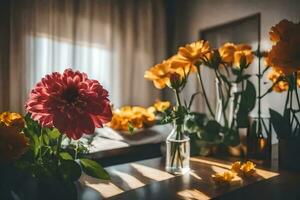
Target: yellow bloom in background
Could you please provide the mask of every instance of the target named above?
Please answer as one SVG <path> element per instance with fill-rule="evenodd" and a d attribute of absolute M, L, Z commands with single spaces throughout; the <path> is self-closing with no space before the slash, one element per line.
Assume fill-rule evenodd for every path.
<path fill-rule="evenodd" d="M 29 139 L 21 132 L 24 127 L 24 121 L 21 115 L 17 113 L 16 113 L 5 112 L 0 114 L 0 160 L 9 161 L 11 161 L 17 159 L 27 151 L 29 144 Z"/>
<path fill-rule="evenodd" d="M 23 118 L 20 114 L 16 113 L 6 112 L 4 112 L 0 114 L 0 121 L 6 125 L 7 126 L 18 128 L 19 132 L 20 131 L 24 128 L 25 123 Z"/>
<path fill-rule="evenodd" d="M 253 162 L 249 161 L 248 161 L 242 165 L 241 164 L 241 168 L 240 168 L 244 175 L 247 176 L 252 176 L 255 172 L 256 171 L 255 166 L 256 166 Z"/>
<path fill-rule="evenodd" d="M 180 47 L 178 51 L 178 55 L 183 58 L 189 61 L 194 64 L 198 61 L 205 56 L 210 52 L 210 47 L 208 41 L 201 40 L 185 45 L 184 47 Z"/>
<path fill-rule="evenodd" d="M 218 173 L 214 175 L 212 175 L 212 178 L 216 184 L 221 185 L 228 184 L 235 178 L 235 174 L 229 171 L 226 171 L 222 173 Z"/>
<path fill-rule="evenodd" d="M 175 70 L 171 68 L 171 64 L 170 61 L 166 60 L 161 63 L 154 66 L 145 72 L 144 77 L 145 78 L 149 80 L 152 80 L 156 88 L 161 89 L 162 89 L 168 85 L 170 84 L 170 74 L 175 71 Z"/>
<path fill-rule="evenodd" d="M 144 108 L 145 107 L 133 106 L 134 107 L 128 106 L 124 106 L 118 110 L 114 110 L 112 119 L 110 123 L 108 123 L 108 126 L 115 130 L 124 131 L 128 131 L 129 125 L 133 126 L 134 128 L 139 129 L 146 127 L 153 126 L 156 120 L 155 111 L 154 107 Z"/>
<path fill-rule="evenodd" d="M 159 100 L 155 102 L 154 105 L 153 105 L 156 110 L 157 111 L 162 112 L 168 109 L 171 105 L 172 104 L 168 101 L 159 101 Z"/>

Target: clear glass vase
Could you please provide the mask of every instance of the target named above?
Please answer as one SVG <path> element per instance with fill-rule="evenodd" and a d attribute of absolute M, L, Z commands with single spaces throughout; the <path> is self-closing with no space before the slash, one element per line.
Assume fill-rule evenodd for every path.
<path fill-rule="evenodd" d="M 167 138 L 166 143 L 166 171 L 173 174 L 183 174 L 189 171 L 190 167 L 189 168 L 190 152 L 190 138 L 185 134 L 183 129 L 183 125 L 175 125 L 173 129 Z"/>
<path fill-rule="evenodd" d="M 225 125 L 230 126 L 234 118 L 235 113 L 237 108 L 234 108 L 234 93 L 238 92 L 238 85 L 234 83 L 231 84 L 229 95 L 228 92 L 226 90 L 224 83 L 220 83 L 217 78 L 215 82 L 216 86 L 216 111 L 215 120 L 224 126 Z M 228 101 L 226 105 L 226 108 L 223 107 L 222 99 L 223 97 L 223 101 Z"/>

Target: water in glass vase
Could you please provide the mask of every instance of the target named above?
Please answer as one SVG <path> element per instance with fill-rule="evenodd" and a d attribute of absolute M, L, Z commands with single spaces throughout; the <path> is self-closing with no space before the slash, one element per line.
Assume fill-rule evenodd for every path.
<path fill-rule="evenodd" d="M 189 166 L 190 152 L 190 140 L 188 136 L 182 132 L 180 131 L 176 131 L 179 129 L 174 128 L 170 135 L 168 137 L 166 141 L 166 147 L 167 145 L 166 154 L 166 171 L 173 174 L 183 174 L 189 171 L 190 170 Z"/>

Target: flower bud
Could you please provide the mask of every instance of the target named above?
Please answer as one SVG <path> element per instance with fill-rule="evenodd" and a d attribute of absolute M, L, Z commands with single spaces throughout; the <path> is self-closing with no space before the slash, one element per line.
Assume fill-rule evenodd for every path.
<path fill-rule="evenodd" d="M 176 89 L 177 89 L 181 86 L 181 82 L 182 82 L 180 74 L 179 74 L 175 72 L 170 75 L 170 80 L 171 88 Z"/>

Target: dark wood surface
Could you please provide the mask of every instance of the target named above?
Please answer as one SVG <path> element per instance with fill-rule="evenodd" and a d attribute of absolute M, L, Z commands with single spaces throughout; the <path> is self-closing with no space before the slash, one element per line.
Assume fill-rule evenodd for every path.
<path fill-rule="evenodd" d="M 218 187 L 212 182 L 211 175 L 221 169 L 225 170 L 229 168 L 229 162 L 210 158 L 196 157 L 192 157 L 190 162 L 191 166 L 191 172 L 182 176 L 174 176 L 165 172 L 164 167 L 165 162 L 163 158 L 157 158 L 131 163 L 112 166 L 106 168 L 110 174 L 112 179 L 110 182 L 105 182 L 85 176 L 81 182 L 89 186 L 83 188 L 81 195 L 81 199 L 103 199 L 106 197 L 109 199 L 127 199 L 131 200 L 140 199 L 224 199 L 275 199 L 296 200 L 300 199 L 300 172 L 289 172 L 279 171 L 279 173 L 262 170 L 258 170 L 258 174 L 255 178 L 243 179 L 242 183 L 236 184 L 229 187 Z"/>
<path fill-rule="evenodd" d="M 161 149 L 161 147 L 162 143 L 158 143 L 154 144 L 149 144 L 137 145 L 119 148 L 108 150 L 101 151 L 88 156 L 92 159 L 100 163 L 101 163 L 102 166 L 106 167 L 119 164 L 137 161 L 153 158 L 162 156 Z"/>

